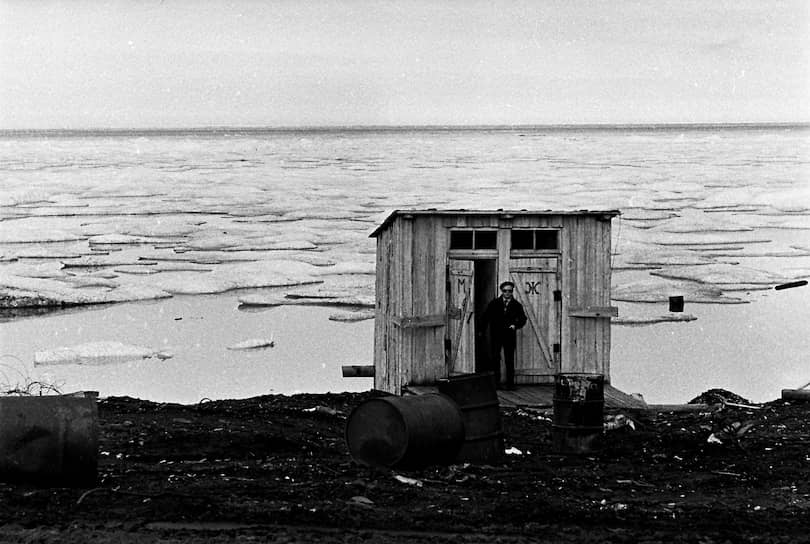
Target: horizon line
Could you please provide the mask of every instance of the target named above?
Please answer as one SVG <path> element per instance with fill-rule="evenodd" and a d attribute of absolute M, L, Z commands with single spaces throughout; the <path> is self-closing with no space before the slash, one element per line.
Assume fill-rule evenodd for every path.
<path fill-rule="evenodd" d="M 0 128 L 1 134 L 28 133 L 84 133 L 88 132 L 105 133 L 128 132 L 163 132 L 167 133 L 196 132 L 250 131 L 263 132 L 295 132 L 299 131 L 316 132 L 345 131 L 385 131 L 422 130 L 426 131 L 503 130 L 572 129 L 674 129 L 697 128 L 752 128 L 759 127 L 782 128 L 810 128 L 810 121 L 773 121 L 771 122 L 708 122 L 640 123 L 561 123 L 539 124 L 477 124 L 473 125 L 455 124 L 393 125 L 211 125 L 160 127 L 97 127 L 75 128 Z"/>

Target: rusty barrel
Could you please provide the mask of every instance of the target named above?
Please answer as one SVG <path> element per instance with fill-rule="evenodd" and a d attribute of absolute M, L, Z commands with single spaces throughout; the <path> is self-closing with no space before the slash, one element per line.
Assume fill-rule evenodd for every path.
<path fill-rule="evenodd" d="M 464 441 L 456 458 L 456 462 L 486 463 L 496 461 L 504 454 L 504 444 L 499 403 L 493 372 L 479 373 L 453 376 L 439 382 L 439 391 L 447 395 L 455 401 L 462 413 L 465 432 Z"/>
<path fill-rule="evenodd" d="M 555 451 L 567 454 L 580 454 L 590 452 L 603 431 L 604 409 L 604 376 L 600 374 L 576 373 L 555 374 L 555 387 L 553 401 L 552 443 Z"/>
<path fill-rule="evenodd" d="M 463 441 L 464 431 L 461 411 L 452 399 L 442 393 L 397 397 L 382 397 L 367 400 L 355 407 L 347 420 L 345 435 L 351 457 L 360 463 L 375 466 L 410 468 L 419 468 L 435 464 L 449 464 L 453 462 Z"/>
<path fill-rule="evenodd" d="M 99 429 L 96 399 L 71 396 L 9 396 L 0 398 L 0 480 L 14 482 L 28 482 L 54 486 L 73 485 L 77 486 L 94 485 L 97 473 Z"/>

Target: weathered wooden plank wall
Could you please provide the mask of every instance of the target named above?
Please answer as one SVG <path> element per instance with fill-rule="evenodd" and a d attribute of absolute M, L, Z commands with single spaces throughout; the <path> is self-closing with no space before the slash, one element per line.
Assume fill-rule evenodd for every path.
<path fill-rule="evenodd" d="M 608 375 L 610 351 L 610 319 L 603 317 L 581 317 L 568 315 L 575 309 L 610 306 L 610 252 L 609 241 L 610 223 L 591 216 L 564 216 L 563 243 L 564 274 L 563 279 L 563 337 L 562 372 L 596 372 Z"/>

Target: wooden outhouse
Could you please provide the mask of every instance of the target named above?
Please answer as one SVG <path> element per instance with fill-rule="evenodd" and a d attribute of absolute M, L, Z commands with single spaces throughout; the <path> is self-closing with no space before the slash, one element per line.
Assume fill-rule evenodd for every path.
<path fill-rule="evenodd" d="M 517 333 L 516 384 L 549 384 L 559 372 L 588 372 L 604 374 L 609 383 L 610 359 L 610 317 L 617 315 L 617 309 L 610 306 L 611 266 L 611 221 L 619 211 L 507 211 L 435 210 L 394 210 L 371 235 L 377 240 L 374 358 L 374 388 L 400 395 L 404 387 L 435 384 L 439 378 L 485 370 L 489 353 L 488 339 L 479 322 L 486 304 L 499 294 L 498 285 L 508 279 L 516 284 L 515 296 L 525 307 L 529 322 Z"/>

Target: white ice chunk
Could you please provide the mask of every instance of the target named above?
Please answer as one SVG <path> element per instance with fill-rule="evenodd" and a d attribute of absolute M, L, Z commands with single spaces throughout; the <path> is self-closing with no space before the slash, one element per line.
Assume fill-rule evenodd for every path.
<path fill-rule="evenodd" d="M 331 313 L 328 318 L 329 320 L 339 322 L 356 322 L 375 318 L 375 309 L 367 309 L 369 308 L 356 311 L 342 311 Z"/>
<path fill-rule="evenodd" d="M 647 325 L 651 325 L 660 323 L 675 322 L 688 322 L 697 320 L 696 316 L 684 313 L 666 313 L 668 314 L 646 315 L 622 315 L 611 320 L 611 324 L 632 326 Z"/>
<path fill-rule="evenodd" d="M 270 347 L 274 347 L 275 343 L 273 339 L 254 338 L 242 341 L 227 347 L 228 350 L 249 350 L 262 349 Z"/>
<path fill-rule="evenodd" d="M 34 358 L 34 365 L 82 364 L 99 365 L 129 362 L 158 356 L 158 352 L 150 348 L 140 346 L 124 344 L 116 341 L 100 341 L 36 352 Z"/>

